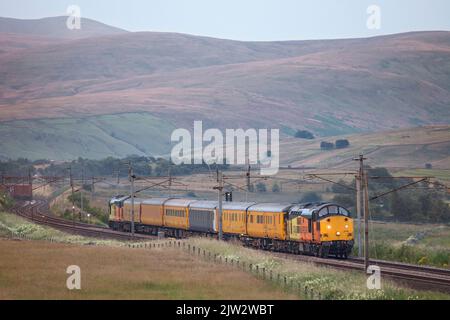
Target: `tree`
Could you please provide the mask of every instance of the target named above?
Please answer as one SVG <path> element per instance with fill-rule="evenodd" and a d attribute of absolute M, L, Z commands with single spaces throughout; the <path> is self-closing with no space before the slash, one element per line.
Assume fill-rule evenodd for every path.
<path fill-rule="evenodd" d="M 349 185 L 342 179 L 338 181 L 339 184 L 332 183 L 331 190 L 333 193 L 342 194 L 348 194 L 352 192 L 351 188 L 350 190 L 350 185 Z M 344 187 L 347 186 L 349 187 Z"/>
<path fill-rule="evenodd" d="M 5 192 L 0 189 L 0 209 L 4 209 L 7 210 L 13 207 L 14 203 L 14 200 Z"/>
<path fill-rule="evenodd" d="M 256 184 L 256 188 L 257 192 L 265 192 L 267 191 L 266 186 L 264 183 L 260 182 Z"/>
<path fill-rule="evenodd" d="M 320 145 L 320 148 L 323 150 L 330 150 L 334 148 L 334 144 L 329 142 L 323 141 L 322 141 Z"/>
<path fill-rule="evenodd" d="M 185 195 L 188 197 L 192 198 L 197 197 L 195 193 L 196 192 L 190 191 Z"/>
<path fill-rule="evenodd" d="M 353 197 L 349 195 L 340 194 L 335 196 L 332 201 L 335 203 L 340 205 L 348 209 L 350 208 L 354 208 L 355 206 L 355 197 Z"/>
<path fill-rule="evenodd" d="M 278 184 L 275 182 L 274 184 L 273 182 L 272 188 L 272 192 L 276 193 L 280 192 L 280 188 Z"/>
<path fill-rule="evenodd" d="M 318 194 L 316 192 L 310 191 L 305 193 L 301 196 L 300 201 L 301 203 L 316 202 L 320 202 L 322 199 L 322 197 Z"/>
<path fill-rule="evenodd" d="M 348 140 L 346 139 L 340 139 L 335 141 L 335 145 L 337 149 L 347 148 L 350 144 Z"/>
<path fill-rule="evenodd" d="M 313 133 L 310 132 L 306 130 L 297 130 L 296 134 L 295 132 L 295 136 L 296 138 L 309 139 L 313 139 L 315 138 L 313 134 Z"/>

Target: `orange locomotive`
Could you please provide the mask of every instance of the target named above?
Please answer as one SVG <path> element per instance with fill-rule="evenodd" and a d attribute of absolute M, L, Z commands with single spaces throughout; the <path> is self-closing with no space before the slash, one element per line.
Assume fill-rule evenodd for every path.
<path fill-rule="evenodd" d="M 241 240 L 245 245 L 268 250 L 296 253 L 310 254 L 325 257 L 331 256 L 346 257 L 350 254 L 354 243 L 353 221 L 348 210 L 341 206 L 331 203 L 313 203 L 297 204 L 281 203 L 225 202 L 222 208 L 222 227 L 224 238 Z M 217 201 L 208 201 L 180 198 L 152 198 L 150 199 L 135 199 L 134 222 L 136 232 L 155 235 L 159 232 L 163 232 L 168 236 L 181 238 L 193 235 L 206 235 L 217 238 L 219 224 L 218 205 Z M 131 231 L 131 200 L 127 197 L 115 197 L 110 202 L 110 227 L 115 230 Z"/>

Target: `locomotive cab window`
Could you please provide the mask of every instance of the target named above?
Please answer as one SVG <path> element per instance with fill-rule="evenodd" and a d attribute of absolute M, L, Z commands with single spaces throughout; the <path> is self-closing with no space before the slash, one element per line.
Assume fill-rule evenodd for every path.
<path fill-rule="evenodd" d="M 339 212 L 340 214 L 348 217 L 349 216 L 349 212 L 344 208 L 343 207 L 339 207 Z"/>
<path fill-rule="evenodd" d="M 323 217 L 327 215 L 328 215 L 328 209 L 329 208 L 325 207 L 321 209 L 318 214 L 319 217 Z"/>

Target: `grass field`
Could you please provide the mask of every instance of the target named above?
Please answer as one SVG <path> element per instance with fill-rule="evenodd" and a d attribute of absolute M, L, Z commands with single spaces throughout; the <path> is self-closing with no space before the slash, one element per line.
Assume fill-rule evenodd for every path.
<path fill-rule="evenodd" d="M 71 235 L 52 228 L 35 224 L 15 215 L 3 212 L 0 212 L 0 237 L 9 237 L 13 234 L 23 238 L 24 236 L 36 240 L 49 240 L 51 239 L 58 242 L 72 244 L 88 245 L 93 244 L 100 245 L 119 246 L 123 244 L 122 242 L 114 240 L 106 240 L 95 238 L 89 238 L 75 235 Z"/>
<path fill-rule="evenodd" d="M 18 241 L 0 240 L 0 299 L 271 299 L 293 299 L 299 297 L 284 292 L 270 284 L 256 278 L 249 274 L 230 267 L 202 261 L 174 249 L 154 250 L 131 250 L 127 248 L 70 245 L 35 241 Z M 67 290 L 66 285 L 67 275 L 66 268 L 70 265 L 78 265 L 81 269 L 81 290 Z"/>

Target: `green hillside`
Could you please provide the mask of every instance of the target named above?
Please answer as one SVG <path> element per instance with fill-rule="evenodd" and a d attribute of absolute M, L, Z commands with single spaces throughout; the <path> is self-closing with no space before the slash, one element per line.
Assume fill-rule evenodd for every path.
<path fill-rule="evenodd" d="M 99 159 L 109 156 L 120 157 L 133 154 L 142 155 L 157 155 L 166 154 L 170 147 L 170 135 L 174 128 L 172 124 L 146 113 L 128 113 L 79 118 L 47 119 L 3 122 L 0 127 L 0 159 L 23 157 L 30 159 L 39 159 L 44 158 L 56 160 L 75 159 L 81 156 L 86 158 Z"/>

